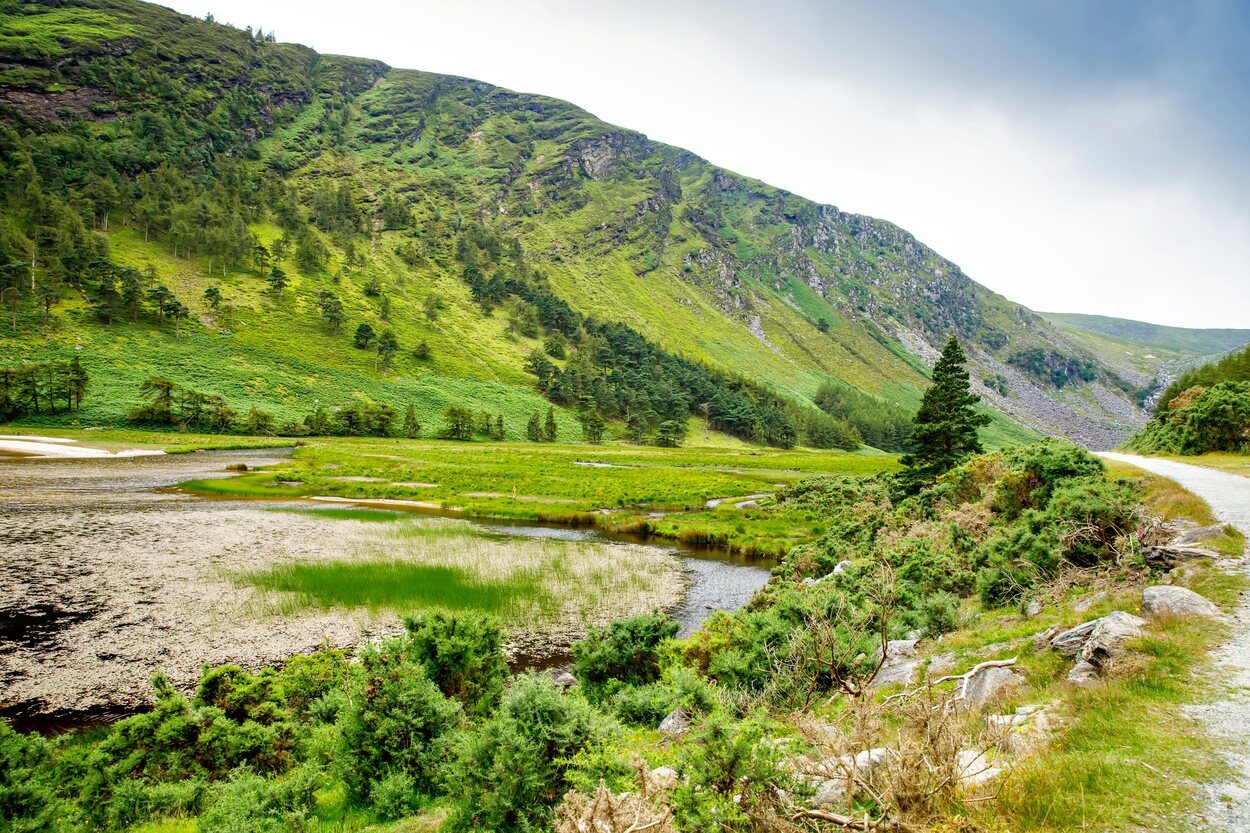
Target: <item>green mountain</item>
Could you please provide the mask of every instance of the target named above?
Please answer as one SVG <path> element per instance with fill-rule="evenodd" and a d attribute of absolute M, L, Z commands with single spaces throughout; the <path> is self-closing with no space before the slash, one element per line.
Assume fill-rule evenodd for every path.
<path fill-rule="evenodd" d="M 1115 445 L 1145 419 L 1135 400 L 1142 383 L 1081 338 L 985 288 L 898 226 L 807 200 L 600 120 L 572 104 L 460 78 L 387 67 L 378 61 L 329 55 L 130 0 L 81 0 L 53 5 L 7 1 L 0 43 L 1 260 L 14 320 L 0 344 L 10 363 L 80 356 L 94 386 L 81 411 L 25 420 L 115 424 L 140 403 L 138 384 L 153 373 L 223 399 L 238 413 L 254 407 L 293 424 L 319 405 L 382 403 L 440 427 L 447 406 L 504 415 L 506 436 L 523 439 L 527 420 L 555 401 L 561 437 L 577 436 L 576 412 L 596 411 L 608 420 L 608 434 L 654 437 L 664 422 L 705 413 L 726 433 L 771 443 L 844 442 L 846 410 L 863 439 L 889 447 L 896 415 L 915 408 L 938 348 L 952 332 L 962 337 L 979 392 L 998 410 L 987 437 L 994 443 L 1052 432 L 1098 447 Z M 823 385 L 822 405 L 834 394 L 834 427 L 813 406 Z"/>
<path fill-rule="evenodd" d="M 1150 390 L 1149 401 L 1153 402 L 1178 376 L 1250 343 L 1250 329 L 1197 329 L 1163 326 L 1138 321 L 1101 316 L 1064 313 L 1040 313 L 1043 317 L 1054 324 L 1074 341 L 1124 378 Z"/>

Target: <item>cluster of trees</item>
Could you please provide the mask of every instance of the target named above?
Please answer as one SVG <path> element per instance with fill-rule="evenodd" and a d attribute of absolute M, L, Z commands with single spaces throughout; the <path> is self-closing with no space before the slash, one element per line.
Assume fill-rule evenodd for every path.
<path fill-rule="evenodd" d="M 67 361 L 35 362 L 14 366 L 0 366 L 0 421 L 7 421 L 30 415 L 51 414 L 79 410 L 90 384 L 90 376 L 76 354 Z"/>
<path fill-rule="evenodd" d="M 545 420 L 540 417 L 540 413 L 536 411 L 530 417 L 527 424 L 526 435 L 528 440 L 532 442 L 554 442 L 557 438 L 557 425 L 554 407 L 548 407 Z"/>
<path fill-rule="evenodd" d="M 140 383 L 139 392 L 145 403 L 130 413 L 131 421 L 147 425 L 218 432 L 234 432 L 261 435 L 276 434 L 275 420 L 272 415 L 253 406 L 243 417 L 219 394 L 205 393 L 179 384 L 163 376 L 152 376 Z"/>
<path fill-rule="evenodd" d="M 1129 443 L 1130 448 L 1149 453 L 1198 454 L 1212 451 L 1241 452 L 1250 451 L 1250 346 L 1221 359 L 1185 373 L 1163 392 L 1152 419 Z"/>
<path fill-rule="evenodd" d="M 1067 356 L 1052 350 L 1036 347 L 1012 353 L 1007 359 L 1008 363 L 1057 388 L 1062 388 L 1072 382 L 1093 382 L 1097 377 L 1097 366 L 1093 361 L 1082 357 Z"/>
<path fill-rule="evenodd" d="M 1207 388 L 1198 384 L 1169 399 L 1163 411 L 1152 418 L 1130 442 L 1129 447 L 1145 452 L 1193 455 L 1211 452 L 1250 452 L 1250 381 L 1224 381 Z"/>
<path fill-rule="evenodd" d="M 482 410 L 477 417 L 468 409 L 452 405 L 445 411 L 446 425 L 444 435 L 451 439 L 463 441 L 471 440 L 476 436 L 501 441 L 506 440 L 505 420 L 503 414 L 492 414 Z"/>
<path fill-rule="evenodd" d="M 878 399 L 854 389 L 827 382 L 821 384 L 812 400 L 831 420 L 810 423 L 805 432 L 806 443 L 814 447 L 832 447 L 852 449 L 864 444 L 887 451 L 900 451 L 904 449 L 912 428 L 912 415 L 901 406 Z"/>

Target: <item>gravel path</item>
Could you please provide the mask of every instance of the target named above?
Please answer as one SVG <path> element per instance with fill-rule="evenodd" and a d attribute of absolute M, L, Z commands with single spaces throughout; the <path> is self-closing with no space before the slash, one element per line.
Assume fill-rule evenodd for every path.
<path fill-rule="evenodd" d="M 1205 785 L 1210 798 L 1206 820 L 1220 830 L 1250 831 L 1250 597 L 1244 597 L 1236 613 L 1237 627 L 1231 639 L 1217 651 L 1215 662 L 1226 687 L 1213 702 L 1194 707 L 1191 712 L 1204 723 L 1213 735 L 1228 742 L 1230 764 L 1238 776 L 1228 783 Z M 1245 535 L 1250 536 L 1250 478 L 1189 464 L 1117 453 L 1103 453 L 1104 457 L 1129 463 L 1173 480 L 1208 502 L 1217 518 L 1236 527 Z M 1244 555 L 1239 568 L 1247 570 L 1247 561 Z"/>

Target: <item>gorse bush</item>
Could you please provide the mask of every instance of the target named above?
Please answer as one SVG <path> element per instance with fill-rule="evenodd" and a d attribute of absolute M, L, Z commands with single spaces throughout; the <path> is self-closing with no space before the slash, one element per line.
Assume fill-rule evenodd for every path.
<path fill-rule="evenodd" d="M 655 681 L 660 675 L 660 647 L 665 640 L 675 636 L 679 627 L 676 622 L 660 616 L 640 616 L 616 622 L 605 628 L 592 628 L 585 639 L 572 647 L 574 676 L 590 691 L 596 691 L 612 680 L 635 686 Z"/>
<path fill-rule="evenodd" d="M 360 799 L 367 799 L 382 781 L 397 773 L 407 779 L 417 793 L 428 795 L 435 793 L 435 779 L 445 751 L 444 737 L 459 724 L 459 705 L 446 698 L 429 676 L 424 665 L 410 654 L 407 639 L 395 638 L 363 650 L 354 677 L 347 705 L 340 716 L 342 754 L 338 761 L 342 776 L 352 795 Z"/>
<path fill-rule="evenodd" d="M 542 829 L 549 822 L 553 808 L 568 788 L 566 773 L 576 755 L 609 731 L 606 722 L 581 698 L 563 695 L 547 677 L 529 674 L 516 678 L 493 717 L 460 736 L 455 748 L 455 758 L 445 771 L 445 785 L 460 797 L 461 803 L 448 821 L 450 831 Z"/>
<path fill-rule="evenodd" d="M 1143 452 L 1193 455 L 1211 452 L 1250 452 L 1250 381 L 1227 381 L 1205 388 L 1198 386 L 1183 391 L 1167 403 L 1166 408 L 1150 421 L 1143 430 L 1130 441 L 1129 447 Z"/>
<path fill-rule="evenodd" d="M 406 655 L 413 661 L 421 664 L 430 678 L 447 697 L 457 701 L 469 712 L 479 715 L 489 714 L 498 704 L 508 672 L 503 656 L 503 640 L 497 621 L 491 617 L 454 615 L 435 611 L 413 615 L 404 620 L 407 636 Z"/>

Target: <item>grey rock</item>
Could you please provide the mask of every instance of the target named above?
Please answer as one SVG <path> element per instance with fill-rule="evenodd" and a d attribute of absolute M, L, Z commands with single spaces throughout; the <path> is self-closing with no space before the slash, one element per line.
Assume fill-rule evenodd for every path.
<path fill-rule="evenodd" d="M 843 806 L 846 802 L 847 794 L 847 783 L 845 778 L 832 778 L 818 782 L 815 786 L 815 792 L 810 801 L 812 807 L 819 809 L 831 809 Z"/>
<path fill-rule="evenodd" d="M 689 730 L 691 723 L 690 718 L 684 709 L 679 707 L 668 714 L 661 723 L 658 728 L 661 733 L 671 737 L 675 737 L 683 735 Z"/>
<path fill-rule="evenodd" d="M 849 560 L 844 560 L 835 565 L 833 572 L 835 575 L 844 572 L 852 566 L 852 562 Z"/>
<path fill-rule="evenodd" d="M 1035 651 L 1041 651 L 1051 647 L 1053 638 L 1060 633 L 1062 629 L 1058 625 L 1053 625 L 1045 631 L 1036 634 L 1033 638 L 1033 647 Z"/>
<path fill-rule="evenodd" d="M 961 784 L 968 787 L 987 783 L 999 777 L 1002 773 L 1002 769 L 991 765 L 988 751 L 976 749 L 966 749 L 960 751 L 957 756 L 956 764 Z"/>
<path fill-rule="evenodd" d="M 1216 560 L 1220 557 L 1215 551 L 1198 547 L 1169 545 L 1170 546 L 1155 546 L 1144 548 L 1143 557 L 1148 566 L 1157 570 L 1169 570 L 1187 562 L 1202 560 Z"/>
<path fill-rule="evenodd" d="M 1090 636 L 1100 620 L 1094 619 L 1056 634 L 1049 641 L 1049 646 L 1067 658 L 1075 658 L 1080 654 Z"/>
<path fill-rule="evenodd" d="M 1225 532 L 1225 524 L 1219 523 L 1185 530 L 1172 541 L 1172 546 L 1183 547 L 1191 547 L 1211 538 L 1221 537 Z"/>
<path fill-rule="evenodd" d="M 553 683 L 562 690 L 567 690 L 572 688 L 578 684 L 577 680 L 569 671 L 564 671 L 554 677 Z"/>
<path fill-rule="evenodd" d="M 670 767 L 664 765 L 650 771 L 650 775 L 656 785 L 660 790 L 665 791 L 671 790 L 677 786 L 679 779 L 677 771 Z"/>
<path fill-rule="evenodd" d="M 1084 660 L 1080 660 L 1072 668 L 1067 676 L 1067 681 L 1075 685 L 1084 686 L 1098 682 L 1098 668 Z"/>
<path fill-rule="evenodd" d="M 968 680 L 964 688 L 963 705 L 970 709 L 978 710 L 1000 693 L 1018 684 L 1023 678 L 1009 668 L 1003 667 L 989 667 L 982 670 Z"/>
<path fill-rule="evenodd" d="M 1024 611 L 1024 615 L 1028 618 L 1033 618 L 1040 614 L 1043 608 L 1040 600 L 1035 599 L 1031 599 L 1027 604 Z"/>
<path fill-rule="evenodd" d="M 1081 651 L 1080 657 L 1100 669 L 1122 653 L 1124 642 L 1141 634 L 1145 624 L 1145 620 L 1122 611 L 1116 611 L 1096 621 L 1095 625 Z"/>
<path fill-rule="evenodd" d="M 1152 586 L 1144 589 L 1141 610 L 1144 617 L 1151 619 L 1197 616 L 1212 618 L 1221 616 L 1221 610 L 1208 599 L 1186 588 L 1177 586 Z"/>

